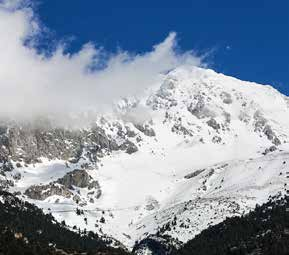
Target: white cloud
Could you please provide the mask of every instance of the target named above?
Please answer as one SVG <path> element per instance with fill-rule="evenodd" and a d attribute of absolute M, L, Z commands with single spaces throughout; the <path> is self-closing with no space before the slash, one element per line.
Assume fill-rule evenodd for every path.
<path fill-rule="evenodd" d="M 143 54 L 133 54 L 123 51 L 116 54 L 109 54 L 89 43 L 83 46 L 81 50 L 74 54 L 64 53 L 64 46 L 60 43 L 50 57 L 39 54 L 31 43 L 28 47 L 23 45 L 24 40 L 31 36 L 35 40 L 42 34 L 31 8 L 23 7 L 23 1 L 17 0 L 0 1 L 0 111 L 0 116 L 11 116 L 26 117 L 40 115 L 48 113 L 61 116 L 73 112 L 85 111 L 89 109 L 98 110 L 122 97 L 130 95 L 137 95 L 156 80 L 160 73 L 180 65 L 186 64 L 201 65 L 201 58 L 194 56 L 192 52 L 176 53 L 176 34 L 172 33 L 162 42 L 154 46 L 151 51 Z M 101 69 L 90 68 L 104 62 L 105 60 L 105 67 Z"/>

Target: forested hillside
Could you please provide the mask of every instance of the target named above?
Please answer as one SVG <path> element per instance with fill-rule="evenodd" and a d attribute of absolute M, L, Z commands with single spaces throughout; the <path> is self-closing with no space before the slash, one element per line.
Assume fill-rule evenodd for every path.
<path fill-rule="evenodd" d="M 13 195 L 4 191 L 0 191 L 0 254 L 9 254 L 13 255 L 22 254 L 78 254 L 82 253 L 87 254 L 127 254 L 125 251 L 119 248 L 117 249 L 109 247 L 109 242 L 102 239 L 97 235 L 92 232 L 81 231 L 75 232 L 70 230 L 65 224 L 65 222 L 58 223 L 50 214 L 45 214 L 37 207 L 27 202 L 22 201 Z"/>
<path fill-rule="evenodd" d="M 289 197 L 287 196 L 282 198 L 273 197 L 266 203 L 261 206 L 257 206 L 254 211 L 242 217 L 234 217 L 226 219 L 225 221 L 209 228 L 203 231 L 193 239 L 185 244 L 182 248 L 175 253 L 179 255 L 218 255 L 222 254 L 239 255 L 248 254 L 255 255 L 259 254 L 266 255 L 276 255 L 289 254 Z"/>

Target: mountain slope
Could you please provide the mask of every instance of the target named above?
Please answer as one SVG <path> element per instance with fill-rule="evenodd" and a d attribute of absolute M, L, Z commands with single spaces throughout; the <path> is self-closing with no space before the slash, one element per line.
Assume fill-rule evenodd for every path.
<path fill-rule="evenodd" d="M 265 202 L 271 194 L 286 190 L 288 171 L 289 103 L 289 99 L 271 87 L 243 81 L 204 69 L 186 66 L 178 68 L 159 77 L 159 82 L 148 87 L 143 96 L 138 98 L 132 97 L 120 100 L 116 105 L 115 113 L 97 117 L 93 126 L 80 129 L 70 129 L 44 124 L 39 126 L 7 122 L 1 126 L 1 150 L 2 186 L 14 192 L 21 192 L 22 197 L 51 213 L 60 221 L 65 220 L 69 226 L 76 225 L 81 228 L 112 236 L 123 243 L 128 247 L 132 247 L 136 241 L 158 232 L 172 236 L 180 241 L 185 242 L 210 225 L 216 224 L 233 215 L 241 215 L 254 208 L 256 204 Z M 77 213 L 79 209 L 84 213 Z"/>
<path fill-rule="evenodd" d="M 194 238 L 186 243 L 178 250 L 174 248 L 174 241 L 170 237 L 159 234 L 150 236 L 135 245 L 134 250 L 137 254 L 142 254 L 149 250 L 149 254 L 158 255 L 173 254 L 184 255 L 188 254 L 192 255 L 235 254 L 250 254 L 254 255 L 261 254 L 263 255 L 288 254 L 289 241 L 288 220 L 289 214 L 288 203 L 289 199 L 288 196 L 282 196 L 278 195 L 270 198 L 269 201 L 262 205 L 257 205 L 255 209 L 249 213 L 243 216 L 237 216 L 229 218 L 218 224 L 210 227 L 204 230 Z"/>

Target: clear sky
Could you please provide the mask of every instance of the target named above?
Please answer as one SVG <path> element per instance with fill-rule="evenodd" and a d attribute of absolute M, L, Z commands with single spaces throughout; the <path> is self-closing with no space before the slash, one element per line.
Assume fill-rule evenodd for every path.
<path fill-rule="evenodd" d="M 98 45 L 102 46 L 108 51 L 116 51 L 119 47 L 124 50 L 140 53 L 151 49 L 152 45 L 161 42 L 172 31 L 177 31 L 180 49 L 184 50 L 193 49 L 201 53 L 209 53 L 208 63 L 214 70 L 246 80 L 254 81 L 265 84 L 271 84 L 289 96 L 289 65 L 288 61 L 289 51 L 289 0 L 244 0 L 240 1 L 226 0 L 177 1 L 149 0 L 144 1 L 128 0 L 116 1 L 108 0 L 104 1 L 88 0 L 41 0 L 36 8 L 40 21 L 52 31 L 55 39 L 72 38 L 69 51 L 75 52 L 86 42 L 91 41 Z"/>

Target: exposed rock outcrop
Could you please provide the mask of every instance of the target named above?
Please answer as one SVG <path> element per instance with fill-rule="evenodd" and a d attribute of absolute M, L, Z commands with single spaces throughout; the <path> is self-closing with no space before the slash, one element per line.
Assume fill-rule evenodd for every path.
<path fill-rule="evenodd" d="M 159 208 L 160 204 L 159 206 L 159 203 L 154 197 L 150 196 L 146 198 L 146 202 L 145 209 L 149 211 L 151 211 Z"/>
<path fill-rule="evenodd" d="M 171 129 L 172 132 L 176 132 L 175 133 L 184 135 L 193 136 L 193 132 L 185 127 L 180 123 L 176 123 L 176 125 L 175 123 Z"/>
<path fill-rule="evenodd" d="M 132 142 L 128 140 L 126 140 L 120 147 L 120 149 L 125 151 L 126 153 L 131 154 L 132 154 L 138 151 L 138 147 Z"/>
<path fill-rule="evenodd" d="M 135 124 L 135 126 L 136 128 L 147 136 L 151 136 L 150 137 L 157 135 L 156 134 L 153 128 L 152 129 L 149 125 L 145 124 L 143 124 L 145 125 Z"/>
<path fill-rule="evenodd" d="M 268 149 L 267 147 L 263 153 L 263 155 L 265 155 L 269 153 L 273 152 L 277 150 L 277 147 L 275 146 L 270 146 Z"/>
<path fill-rule="evenodd" d="M 264 118 L 262 113 L 260 111 L 256 111 L 254 114 L 253 119 L 254 117 L 254 131 L 263 133 L 273 144 L 277 146 L 281 144 L 281 142 L 271 127 L 268 123 L 267 119 Z"/>
<path fill-rule="evenodd" d="M 197 170 L 184 176 L 185 179 L 189 179 L 197 176 L 206 170 L 207 169 L 199 169 L 201 170 Z"/>
<path fill-rule="evenodd" d="M 76 169 L 71 172 L 67 173 L 66 175 L 61 178 L 60 178 L 56 181 L 61 184 L 67 188 L 71 188 L 72 186 L 81 187 L 79 188 L 89 187 L 90 177 L 88 174 L 85 170 Z"/>
<path fill-rule="evenodd" d="M 208 126 L 209 126 L 216 130 L 220 129 L 220 124 L 213 118 L 212 118 L 208 121 L 207 122 Z"/>
<path fill-rule="evenodd" d="M 230 94 L 226 92 L 222 92 L 220 96 L 223 101 L 224 104 L 231 104 L 233 102 L 231 94 Z"/>
<path fill-rule="evenodd" d="M 80 158 L 86 156 L 91 162 L 96 162 L 97 155 L 102 153 L 102 150 L 110 151 L 119 149 L 119 146 L 114 139 L 107 135 L 103 129 L 96 125 L 90 128 L 84 130 L 80 129 L 69 129 L 54 127 L 49 123 L 43 124 L 28 123 L 22 124 L 12 122 L 2 123 L 0 130 L 0 163 L 6 163 L 12 160 L 16 162 L 23 162 L 27 164 L 40 162 L 41 156 L 50 159 L 61 159 L 70 161 L 72 163 L 78 162 Z"/>
<path fill-rule="evenodd" d="M 214 112 L 209 109 L 205 104 L 205 98 L 202 96 L 197 96 L 196 99 L 198 100 L 196 104 L 192 103 L 191 103 L 187 109 L 191 114 L 195 116 L 199 119 L 205 118 L 208 117 L 213 117 L 215 116 Z"/>
<path fill-rule="evenodd" d="M 44 200 L 49 197 L 55 195 L 61 196 L 67 198 L 69 198 L 74 194 L 70 191 L 64 186 L 54 183 L 49 183 L 51 184 L 43 185 L 34 185 L 27 189 L 24 193 L 27 196 L 32 199 L 39 200 Z"/>
<path fill-rule="evenodd" d="M 83 188 L 88 188 L 88 190 L 92 190 L 88 194 L 88 198 L 94 197 L 92 198 L 98 199 L 101 195 L 101 189 L 98 181 L 92 179 L 85 170 L 76 169 L 68 173 L 61 178 L 54 182 L 44 185 L 34 185 L 30 187 L 26 190 L 24 194 L 28 196 L 29 198 L 37 200 L 44 200 L 49 197 L 55 195 L 61 196 L 67 198 L 72 198 L 75 202 L 79 203 L 80 202 L 84 202 L 78 194 L 73 194 L 74 187 Z"/>

